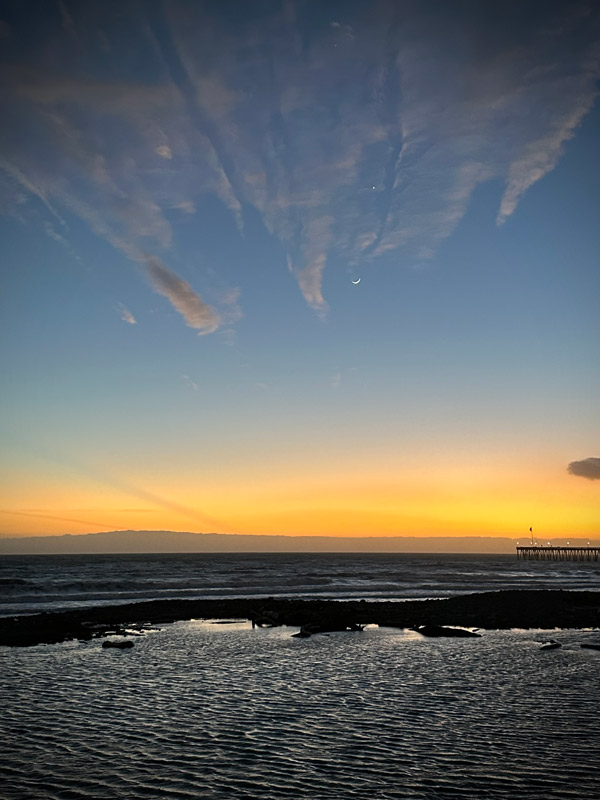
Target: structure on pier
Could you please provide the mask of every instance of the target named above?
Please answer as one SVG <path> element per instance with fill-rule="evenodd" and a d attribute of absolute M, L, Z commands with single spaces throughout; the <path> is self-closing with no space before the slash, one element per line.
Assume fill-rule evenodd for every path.
<path fill-rule="evenodd" d="M 532 560 L 575 561 L 600 561 L 600 547 L 586 546 L 535 546 L 516 546 L 517 558 Z"/>

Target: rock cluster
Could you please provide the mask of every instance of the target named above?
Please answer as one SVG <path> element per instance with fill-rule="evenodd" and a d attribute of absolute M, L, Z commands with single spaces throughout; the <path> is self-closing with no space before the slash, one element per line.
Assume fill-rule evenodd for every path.
<path fill-rule="evenodd" d="M 131 633 L 131 628 L 142 630 L 148 626 L 195 618 L 218 620 L 245 619 L 260 627 L 285 625 L 299 627 L 301 639 L 318 632 L 341 631 L 360 631 L 367 624 L 418 630 L 425 636 L 436 626 L 489 629 L 526 628 L 592 628 L 600 625 L 600 592 L 587 591 L 535 590 L 506 590 L 497 592 L 476 593 L 437 600 L 393 601 L 378 602 L 292 599 L 288 598 L 185 600 L 162 600 L 106 607 L 97 607 L 0 619 L 0 645 L 21 646 L 59 642 L 72 639 L 88 640 L 113 634 Z M 463 636 L 474 635 L 468 631 L 442 635 Z"/>
<path fill-rule="evenodd" d="M 105 640 L 102 644 L 102 648 L 127 649 L 133 648 L 134 644 L 131 640 L 116 640 L 118 641 L 110 640 Z"/>

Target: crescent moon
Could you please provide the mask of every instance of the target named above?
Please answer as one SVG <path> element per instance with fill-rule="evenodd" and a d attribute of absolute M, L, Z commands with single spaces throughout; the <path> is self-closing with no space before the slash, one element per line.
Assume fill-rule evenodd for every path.
<path fill-rule="evenodd" d="M 351 280 L 352 284 L 356 285 L 360 283 L 361 282 L 361 278 L 360 277 L 355 280 Z"/>

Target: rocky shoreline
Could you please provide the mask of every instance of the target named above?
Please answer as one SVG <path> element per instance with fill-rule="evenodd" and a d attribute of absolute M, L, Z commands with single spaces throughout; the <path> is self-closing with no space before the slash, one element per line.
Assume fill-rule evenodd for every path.
<path fill-rule="evenodd" d="M 600 592 L 557 590 L 502 590 L 493 592 L 477 593 L 436 600 L 388 601 L 381 602 L 291 599 L 287 598 L 250 598 L 195 600 L 165 600 L 0 618 L 0 646 L 27 646 L 103 637 L 113 633 L 124 633 L 126 629 L 157 625 L 192 619 L 222 620 L 235 619 L 251 620 L 257 626 L 293 625 L 309 633 L 350 630 L 359 631 L 368 623 L 388 627 L 417 629 L 422 626 L 460 626 L 466 628 L 497 629 L 522 628 L 592 628 L 600 626 Z"/>

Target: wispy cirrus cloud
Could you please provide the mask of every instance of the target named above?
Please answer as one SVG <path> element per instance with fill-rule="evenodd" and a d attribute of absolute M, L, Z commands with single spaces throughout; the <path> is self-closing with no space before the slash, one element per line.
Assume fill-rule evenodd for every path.
<path fill-rule="evenodd" d="M 593 3 L 538 5 L 532 15 L 523 15 L 520 3 L 493 2 L 469 7 L 469 14 L 407 2 L 370 3 L 369 10 L 345 9 L 344 19 L 316 25 L 297 3 L 275 8 L 266 26 L 250 20 L 246 31 L 231 33 L 217 14 L 208 24 L 171 3 L 168 16 L 172 40 L 196 92 L 195 101 L 209 123 L 220 159 L 239 200 L 260 209 L 267 228 L 281 239 L 288 253 L 288 262 L 308 303 L 321 314 L 327 311 L 321 283 L 328 260 L 338 257 L 354 265 L 396 252 L 406 263 L 431 257 L 463 217 L 476 187 L 494 178 L 506 184 L 497 216 L 500 225 L 514 213 L 524 193 L 555 167 L 565 145 L 595 101 L 599 71 L 600 12 Z M 218 77 L 222 102 L 215 102 L 215 90 L 206 94 L 207 63 Z M 199 36 L 212 38 L 205 60 L 194 59 Z"/>
<path fill-rule="evenodd" d="M 241 291 L 239 287 L 233 287 L 221 292 L 218 299 L 223 310 L 221 315 L 227 324 L 231 325 L 238 321 L 243 317 L 243 313 L 240 304 Z"/>
<path fill-rule="evenodd" d="M 562 98 L 567 99 L 570 86 L 576 101 L 565 104 L 562 115 L 556 114 L 555 118 L 547 121 L 547 131 L 536 140 L 523 148 L 523 153 L 512 162 L 509 167 L 507 185 L 501 201 L 497 222 L 501 225 L 515 211 L 520 200 L 526 191 L 554 168 L 562 154 L 565 143 L 574 136 L 578 126 L 595 102 L 597 93 L 591 85 L 584 87 L 580 76 L 579 80 L 570 78 L 564 80 Z"/>
<path fill-rule="evenodd" d="M 15 510 L 0 508 L 0 514 L 4 514 L 12 516 L 20 516 L 52 520 L 57 521 L 90 525 L 96 527 L 113 527 L 114 523 L 98 522 L 87 519 L 69 517 L 57 516 L 41 512 L 35 513 L 19 510 Z"/>
<path fill-rule="evenodd" d="M 6 88 L 0 101 L 4 122 L 0 135 L 6 191 L 28 196 L 61 222 L 66 211 L 79 216 L 100 236 L 151 272 L 141 253 L 152 252 L 161 263 L 178 244 L 173 209 L 192 214 L 203 196 L 216 197 L 243 233 L 248 209 L 258 210 L 265 227 L 282 242 L 291 272 L 308 304 L 321 315 L 328 311 L 322 281 L 328 263 L 337 260 L 363 267 L 394 252 L 400 265 L 430 258 L 461 221 L 477 186 L 493 179 L 503 185 L 496 222 L 503 224 L 514 214 L 525 193 L 549 173 L 595 101 L 600 70 L 600 10 L 594 1 L 537 4 L 526 12 L 517 1 L 470 4 L 465 10 L 404 0 L 385 0 L 336 8 L 335 20 L 311 13 L 303 2 L 273 3 L 261 11 L 250 8 L 241 23 L 232 27 L 227 3 L 124 5 L 119 19 L 109 13 L 105 3 L 92 2 L 46 13 L 46 35 L 27 45 L 13 21 L 2 70 Z M 159 268 L 151 282 L 197 329 L 208 333 L 221 323 L 186 296 L 185 281 Z"/>
<path fill-rule="evenodd" d="M 198 384 L 194 381 L 188 375 L 184 374 L 183 376 L 182 374 L 182 381 L 190 388 L 195 392 L 199 391 L 198 390 Z"/>
<path fill-rule="evenodd" d="M 136 325 L 137 321 L 133 314 L 122 304 L 120 302 L 117 307 L 121 320 L 131 325 Z"/>
<path fill-rule="evenodd" d="M 201 297 L 192 289 L 190 285 L 170 270 L 155 256 L 147 255 L 144 260 L 144 266 L 155 291 L 167 298 L 184 319 L 188 326 L 197 330 L 200 335 L 211 333 L 219 328 L 221 321 L 221 317 L 215 309 L 203 301 Z"/>
<path fill-rule="evenodd" d="M 20 449 L 48 462 L 56 464 L 87 478 L 93 482 L 116 489 L 124 495 L 133 498 L 143 501 L 154 507 L 160 508 L 197 521 L 214 526 L 222 531 L 229 531 L 230 527 L 221 520 L 217 520 L 200 509 L 181 504 L 163 495 L 125 479 L 100 465 L 90 463 L 78 456 L 74 456 L 62 450 L 60 446 L 53 443 L 45 444 L 37 440 L 28 441 L 25 437 L 17 443 Z M 76 520 L 80 522 L 90 522 L 87 520 Z M 6 511 L 3 513 L 15 513 Z"/>

